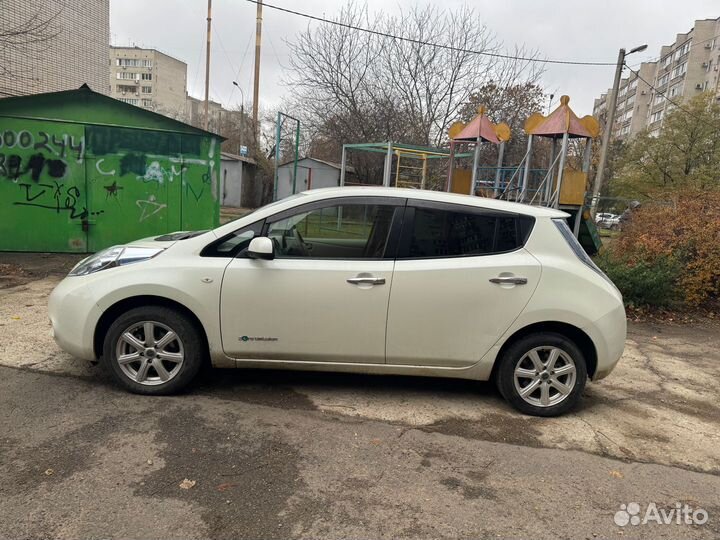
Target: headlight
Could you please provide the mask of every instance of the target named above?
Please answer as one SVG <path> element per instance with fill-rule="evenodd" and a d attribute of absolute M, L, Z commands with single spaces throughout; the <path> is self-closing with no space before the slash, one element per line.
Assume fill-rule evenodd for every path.
<path fill-rule="evenodd" d="M 164 250 L 161 248 L 151 248 L 127 246 L 113 246 L 88 257 L 79 262 L 69 273 L 70 276 L 79 276 L 91 274 L 104 269 L 130 264 L 147 260 L 154 257 Z"/>

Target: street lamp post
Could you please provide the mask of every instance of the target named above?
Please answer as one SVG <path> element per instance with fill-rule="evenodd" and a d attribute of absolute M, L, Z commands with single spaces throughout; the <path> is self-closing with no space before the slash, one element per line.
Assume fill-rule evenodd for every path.
<path fill-rule="evenodd" d="M 606 163 L 609 142 L 614 123 L 620 80 L 626 56 L 647 49 L 647 45 L 645 44 L 631 49 L 627 54 L 624 48 L 620 48 L 618 57 L 612 92 L 609 98 L 608 110 L 605 127 L 603 134 L 599 161 L 593 187 L 593 191 L 590 208 L 591 214 L 594 217 L 602 184 L 602 180 Z"/>
<path fill-rule="evenodd" d="M 244 93 L 242 89 L 239 84 L 235 81 L 233 81 L 233 85 L 239 89 L 241 93 L 241 106 L 240 127 L 238 151 L 238 155 L 241 155 L 242 144 L 243 142 L 244 118 Z"/>

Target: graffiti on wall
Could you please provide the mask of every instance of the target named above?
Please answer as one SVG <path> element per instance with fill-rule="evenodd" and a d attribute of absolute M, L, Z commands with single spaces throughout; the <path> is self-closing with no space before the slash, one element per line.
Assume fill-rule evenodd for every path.
<path fill-rule="evenodd" d="M 150 195 L 147 200 L 137 200 L 136 204 L 142 211 L 139 221 L 142 222 L 161 211 L 168 206 L 163 203 L 158 203 L 153 195 Z"/>
<path fill-rule="evenodd" d="M 57 213 L 68 211 L 70 219 L 84 219 L 91 215 L 100 215 L 104 213 L 104 210 L 90 213 L 87 209 L 81 202 L 81 191 L 75 186 L 67 187 L 62 185 L 57 181 L 52 184 L 17 184 L 23 191 L 23 199 L 14 202 L 15 205 L 32 207 L 51 210 Z"/>
<path fill-rule="evenodd" d="M 193 135 L 40 121 L 0 118 L 0 211 L 7 214 L 6 224 L 0 224 L 0 232 L 11 232 L 15 223 L 33 221 L 38 232 L 43 225 L 49 232 L 77 250 L 87 246 L 77 239 L 88 233 L 88 247 L 104 247 L 119 238 L 124 241 L 159 232 L 214 226 L 218 212 L 215 179 L 214 140 Z M 30 249 L 27 239 L 18 241 L 16 248 Z M 101 239 L 93 245 L 92 234 Z M 58 221 L 49 215 L 61 216 Z"/>
<path fill-rule="evenodd" d="M 84 160 L 85 150 L 84 137 L 76 137 L 67 133 L 51 133 L 41 130 L 35 132 L 25 129 L 17 131 L 6 129 L 0 135 L 0 177 L 12 181 L 17 187 L 15 205 L 47 210 L 57 213 L 67 212 L 71 219 L 84 219 L 89 215 L 80 188 L 75 185 L 65 183 L 69 163 L 81 164 Z"/>
<path fill-rule="evenodd" d="M 78 185 L 66 187 L 66 196 L 62 197 L 60 183 L 66 179 L 69 161 L 73 160 L 78 164 L 84 164 L 86 146 L 84 137 L 76 137 L 66 133 L 50 133 L 41 130 L 35 133 L 24 129 L 19 131 L 5 130 L 0 135 L 0 178 L 5 178 L 19 185 L 21 197 L 13 204 L 52 209 L 56 211 L 69 210 L 72 219 L 83 219 L 87 214 L 86 209 L 77 202 L 83 198 L 82 189 Z M 119 176 L 134 175 L 136 180 L 146 183 L 163 184 L 166 180 L 172 182 L 175 177 L 181 177 L 187 170 L 187 165 L 170 164 L 168 168 L 161 166 L 160 161 L 143 153 L 130 152 L 116 157 L 119 167 L 108 166 L 105 162 L 110 161 L 109 157 L 95 159 L 93 174 L 112 177 Z M 211 185 L 214 161 L 201 159 L 187 159 L 189 164 L 209 166 L 198 186 L 184 181 L 186 194 L 198 202 L 203 196 L 207 186 Z M 114 178 L 112 183 L 103 186 L 106 191 L 106 198 L 117 198 L 124 187 Z M 148 213 L 141 204 L 137 204 L 142 209 L 137 220 L 143 221 L 167 205 Z M 43 172 L 54 184 L 40 183 Z M 36 202 L 51 193 L 53 202 Z M 148 195 L 144 202 L 155 200 L 155 195 Z M 172 162 L 183 163 L 182 159 L 174 158 Z M 22 181 L 32 181 L 37 189 L 33 190 L 33 185 Z M 102 145 L 109 146 L 108 141 L 103 140 Z"/>

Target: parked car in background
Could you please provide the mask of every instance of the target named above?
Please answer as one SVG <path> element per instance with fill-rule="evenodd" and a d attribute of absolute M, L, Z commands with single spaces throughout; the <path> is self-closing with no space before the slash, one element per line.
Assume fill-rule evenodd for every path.
<path fill-rule="evenodd" d="M 614 215 L 611 213 L 597 213 L 595 219 L 596 223 L 599 223 L 603 221 L 612 217 Z"/>
<path fill-rule="evenodd" d="M 110 248 L 82 260 L 54 290 L 48 302 L 54 337 L 63 349 L 82 359 L 100 359 L 121 386 L 139 394 L 172 394 L 190 384 L 204 362 L 220 367 L 271 368 L 435 376 L 494 381 L 507 401 L 524 413 L 542 416 L 561 415 L 578 403 L 587 379 L 603 379 L 613 370 L 623 351 L 627 330 L 621 293 L 584 252 L 566 223 L 567 214 L 556 210 L 484 198 L 427 191 L 384 188 L 329 188 L 305 192 L 271 204 L 214 230 L 196 234 L 179 233 Z"/>
<path fill-rule="evenodd" d="M 620 221 L 620 216 L 615 214 L 609 213 L 597 213 L 595 220 L 598 227 L 608 229 L 617 229 L 619 225 Z"/>

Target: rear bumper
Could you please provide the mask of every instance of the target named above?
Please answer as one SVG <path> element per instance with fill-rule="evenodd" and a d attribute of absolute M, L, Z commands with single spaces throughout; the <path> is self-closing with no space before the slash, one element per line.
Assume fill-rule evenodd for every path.
<path fill-rule="evenodd" d="M 623 354 L 627 331 L 627 321 L 624 307 L 621 303 L 619 306 L 591 324 L 582 329 L 589 335 L 595 345 L 597 356 L 597 364 L 593 380 L 599 380 L 609 375 Z"/>
<path fill-rule="evenodd" d="M 102 312 L 83 277 L 69 277 L 60 282 L 50 295 L 48 303 L 48 310 L 52 328 L 52 334 L 57 344 L 65 351 L 75 357 L 85 360 L 95 360 L 94 341 L 94 330 Z"/>

